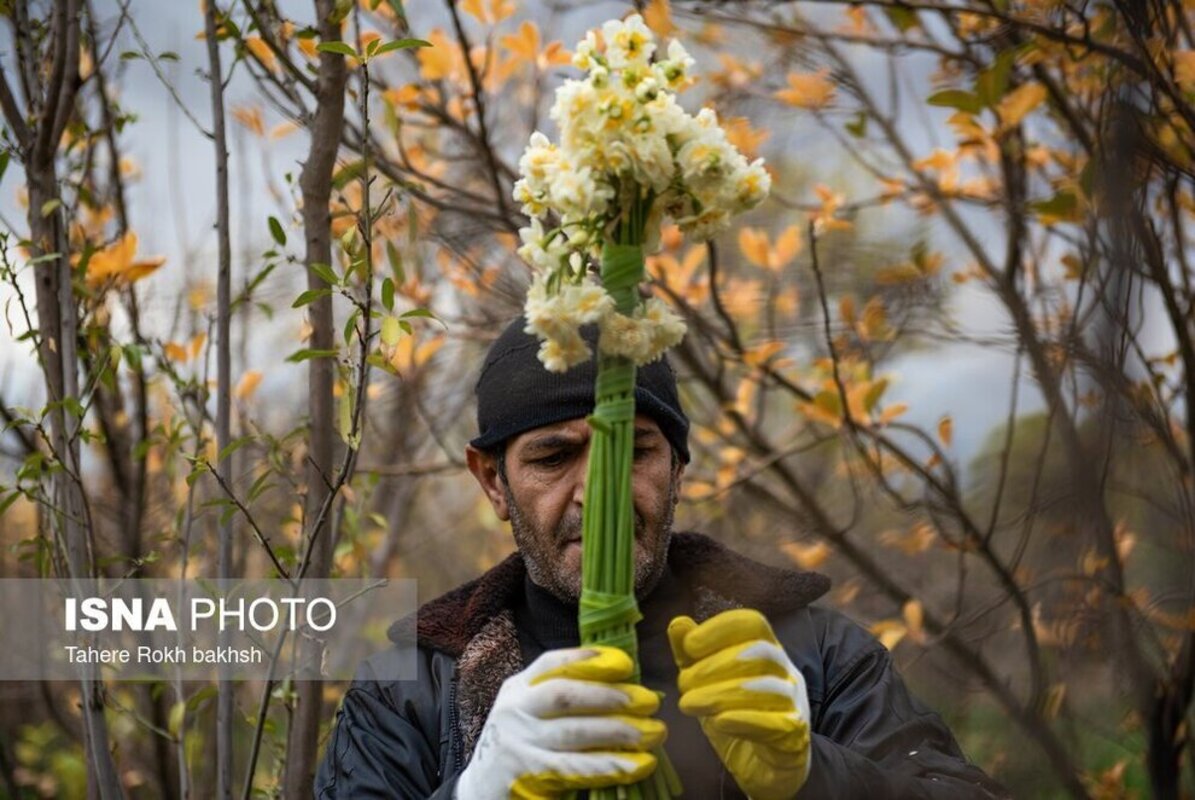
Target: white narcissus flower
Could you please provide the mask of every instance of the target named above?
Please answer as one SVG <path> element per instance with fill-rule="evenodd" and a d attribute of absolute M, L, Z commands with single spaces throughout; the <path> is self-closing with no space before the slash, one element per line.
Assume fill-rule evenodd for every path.
<path fill-rule="evenodd" d="M 689 54 L 680 41 L 675 39 L 670 42 L 667 52 L 668 59 L 653 66 L 659 82 L 670 90 L 678 90 L 684 86 L 696 61 Z"/>
<path fill-rule="evenodd" d="M 557 165 L 548 184 L 553 206 L 562 213 L 577 216 L 582 216 L 592 213 L 601 213 L 604 209 L 605 204 L 613 195 L 613 190 L 607 186 L 599 184 L 592 169 L 587 166 L 580 166 L 561 161 Z"/>
<path fill-rule="evenodd" d="M 608 315 L 602 322 L 598 345 L 600 351 L 608 355 L 625 357 L 638 365 L 643 362 L 650 349 L 650 338 L 638 320 L 618 313 Z"/>
<path fill-rule="evenodd" d="M 647 65 L 656 47 L 653 34 L 639 14 L 633 14 L 625 20 L 610 20 L 602 25 L 602 36 L 606 46 L 606 56 L 612 69 Z"/>
<path fill-rule="evenodd" d="M 662 301 L 657 298 L 649 298 L 641 310 L 641 318 L 650 338 L 650 347 L 644 363 L 649 363 L 659 358 L 669 349 L 677 345 L 682 341 L 687 329 L 683 319 Z"/>
<path fill-rule="evenodd" d="M 771 183 L 771 176 L 765 168 L 762 159 L 756 159 L 749 167 L 736 175 L 734 183 L 736 198 L 742 210 L 753 208 L 763 201 L 770 191 Z"/>
<path fill-rule="evenodd" d="M 548 371 L 563 373 L 574 366 L 587 362 L 592 356 L 592 352 L 578 332 L 573 333 L 560 339 L 544 339 L 538 351 L 538 358 Z"/>
<path fill-rule="evenodd" d="M 579 285 L 570 285 L 564 288 L 561 294 L 562 301 L 576 328 L 581 325 L 599 322 L 615 309 L 614 299 L 599 285 L 587 278 Z"/>
<path fill-rule="evenodd" d="M 552 236 L 550 232 L 544 232 L 542 220 L 533 218 L 529 227 L 520 228 L 519 234 L 523 244 L 517 251 L 519 256 L 542 272 L 552 272 L 568 261 L 569 251 L 565 238 L 560 235 Z"/>
<path fill-rule="evenodd" d="M 572 60 L 573 65 L 579 69 L 586 70 L 590 70 L 594 65 L 594 59 L 597 49 L 597 41 L 595 33 L 591 30 L 586 33 L 585 39 L 578 43 L 573 55 Z"/>
<path fill-rule="evenodd" d="M 574 50 L 573 64 L 587 73 L 582 79 L 568 79 L 558 89 L 549 115 L 560 133 L 556 144 L 539 132 L 533 134 L 519 162 L 520 174 L 512 193 L 532 223 L 520 231 L 520 254 L 537 272 L 527 299 L 528 328 L 543 340 L 539 356 L 551 369 L 563 370 L 591 355 L 579 332 L 580 325 L 596 322 L 601 326 L 600 348 L 642 364 L 652 361 L 683 337 L 684 323 L 660 301 L 651 301 L 628 317 L 615 312 L 612 299 L 586 275 L 585 262 L 598 256 L 635 205 L 635 218 L 646 221 L 641 237 L 646 252 L 658 248 L 660 228 L 670 217 L 690 238 L 710 238 L 728 227 L 733 216 L 759 204 L 768 194 L 771 179 L 760 160 L 750 164 L 728 139 L 713 110 L 705 107 L 692 116 L 677 103 L 676 93 L 691 84 L 694 60 L 679 41 L 672 40 L 660 62 L 652 63 L 657 39 L 638 14 L 603 24 L 600 37 L 591 30 Z"/>

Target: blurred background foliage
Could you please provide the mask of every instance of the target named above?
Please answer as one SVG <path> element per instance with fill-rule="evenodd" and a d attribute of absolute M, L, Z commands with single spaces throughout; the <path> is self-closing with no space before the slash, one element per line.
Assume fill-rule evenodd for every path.
<path fill-rule="evenodd" d="M 94 574 L 164 577 L 216 575 L 226 540 L 229 575 L 414 576 L 425 601 L 475 576 L 512 551 L 513 542 L 463 468 L 463 444 L 473 434 L 472 386 L 485 346 L 520 309 L 529 271 L 514 255 L 523 218 L 509 195 L 529 133 L 552 126 L 546 113 L 577 38 L 601 20 L 639 10 L 660 37 L 679 37 L 697 58 L 699 78 L 681 100 L 714 107 L 741 151 L 767 159 L 774 195 L 720 241 L 694 246 L 669 229 L 649 266 L 655 293 L 685 313 L 690 333 L 673 357 L 695 428 L 678 529 L 701 529 L 766 563 L 823 571 L 835 580 L 828 602 L 868 626 L 889 647 L 915 690 L 949 720 L 966 753 L 1022 797 L 1182 797 L 1195 791 L 1189 724 L 1195 683 L 1194 295 L 1188 230 L 1195 210 L 1195 18 L 1179 0 L 904 0 L 590 3 L 530 0 L 209 1 L 200 7 L 115 0 L 2 0 L 2 247 L 0 577 Z M 288 684 L 227 687 L 87 683 L 0 687 L 0 797 L 181 796 L 299 796 L 344 687 L 327 684 L 304 702 Z M 230 203 L 220 211 L 217 167 L 230 176 Z M 218 704 L 234 710 L 221 744 Z"/>

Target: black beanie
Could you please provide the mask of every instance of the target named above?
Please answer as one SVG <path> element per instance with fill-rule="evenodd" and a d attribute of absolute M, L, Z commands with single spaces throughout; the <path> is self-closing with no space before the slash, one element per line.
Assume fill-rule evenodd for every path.
<path fill-rule="evenodd" d="M 478 436 L 469 443 L 479 449 L 488 450 L 523 432 L 551 424 L 587 416 L 593 411 L 596 367 L 594 358 L 563 373 L 549 372 L 538 359 L 539 338 L 524 331 L 526 321 L 520 316 L 507 327 L 490 348 L 476 385 Z M 684 464 L 690 460 L 687 438 L 689 422 L 680 405 L 675 374 L 666 356 L 637 369 L 635 395 L 636 411 L 653 419 Z M 585 326 L 582 335 L 594 350 L 599 332 L 597 326 Z"/>

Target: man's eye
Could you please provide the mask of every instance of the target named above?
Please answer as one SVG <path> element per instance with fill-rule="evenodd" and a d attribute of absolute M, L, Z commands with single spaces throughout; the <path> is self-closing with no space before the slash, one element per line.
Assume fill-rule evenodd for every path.
<path fill-rule="evenodd" d="M 547 467 L 554 467 L 559 466 L 564 463 L 566 457 L 564 453 L 554 453 L 534 460 L 533 463 L 538 466 Z"/>
<path fill-rule="evenodd" d="M 649 447 L 644 447 L 640 448 L 634 448 L 634 458 L 638 459 L 647 455 L 652 452 L 653 448 Z"/>

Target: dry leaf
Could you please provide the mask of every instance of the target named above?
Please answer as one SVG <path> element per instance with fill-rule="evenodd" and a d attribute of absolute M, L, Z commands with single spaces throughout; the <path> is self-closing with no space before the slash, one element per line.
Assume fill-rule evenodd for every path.
<path fill-rule="evenodd" d="M 775 97 L 785 103 L 797 107 L 814 110 L 824 108 L 833 101 L 836 86 L 828 79 L 829 69 L 824 69 L 816 73 L 788 73 L 787 78 L 788 88 L 775 92 Z"/>

